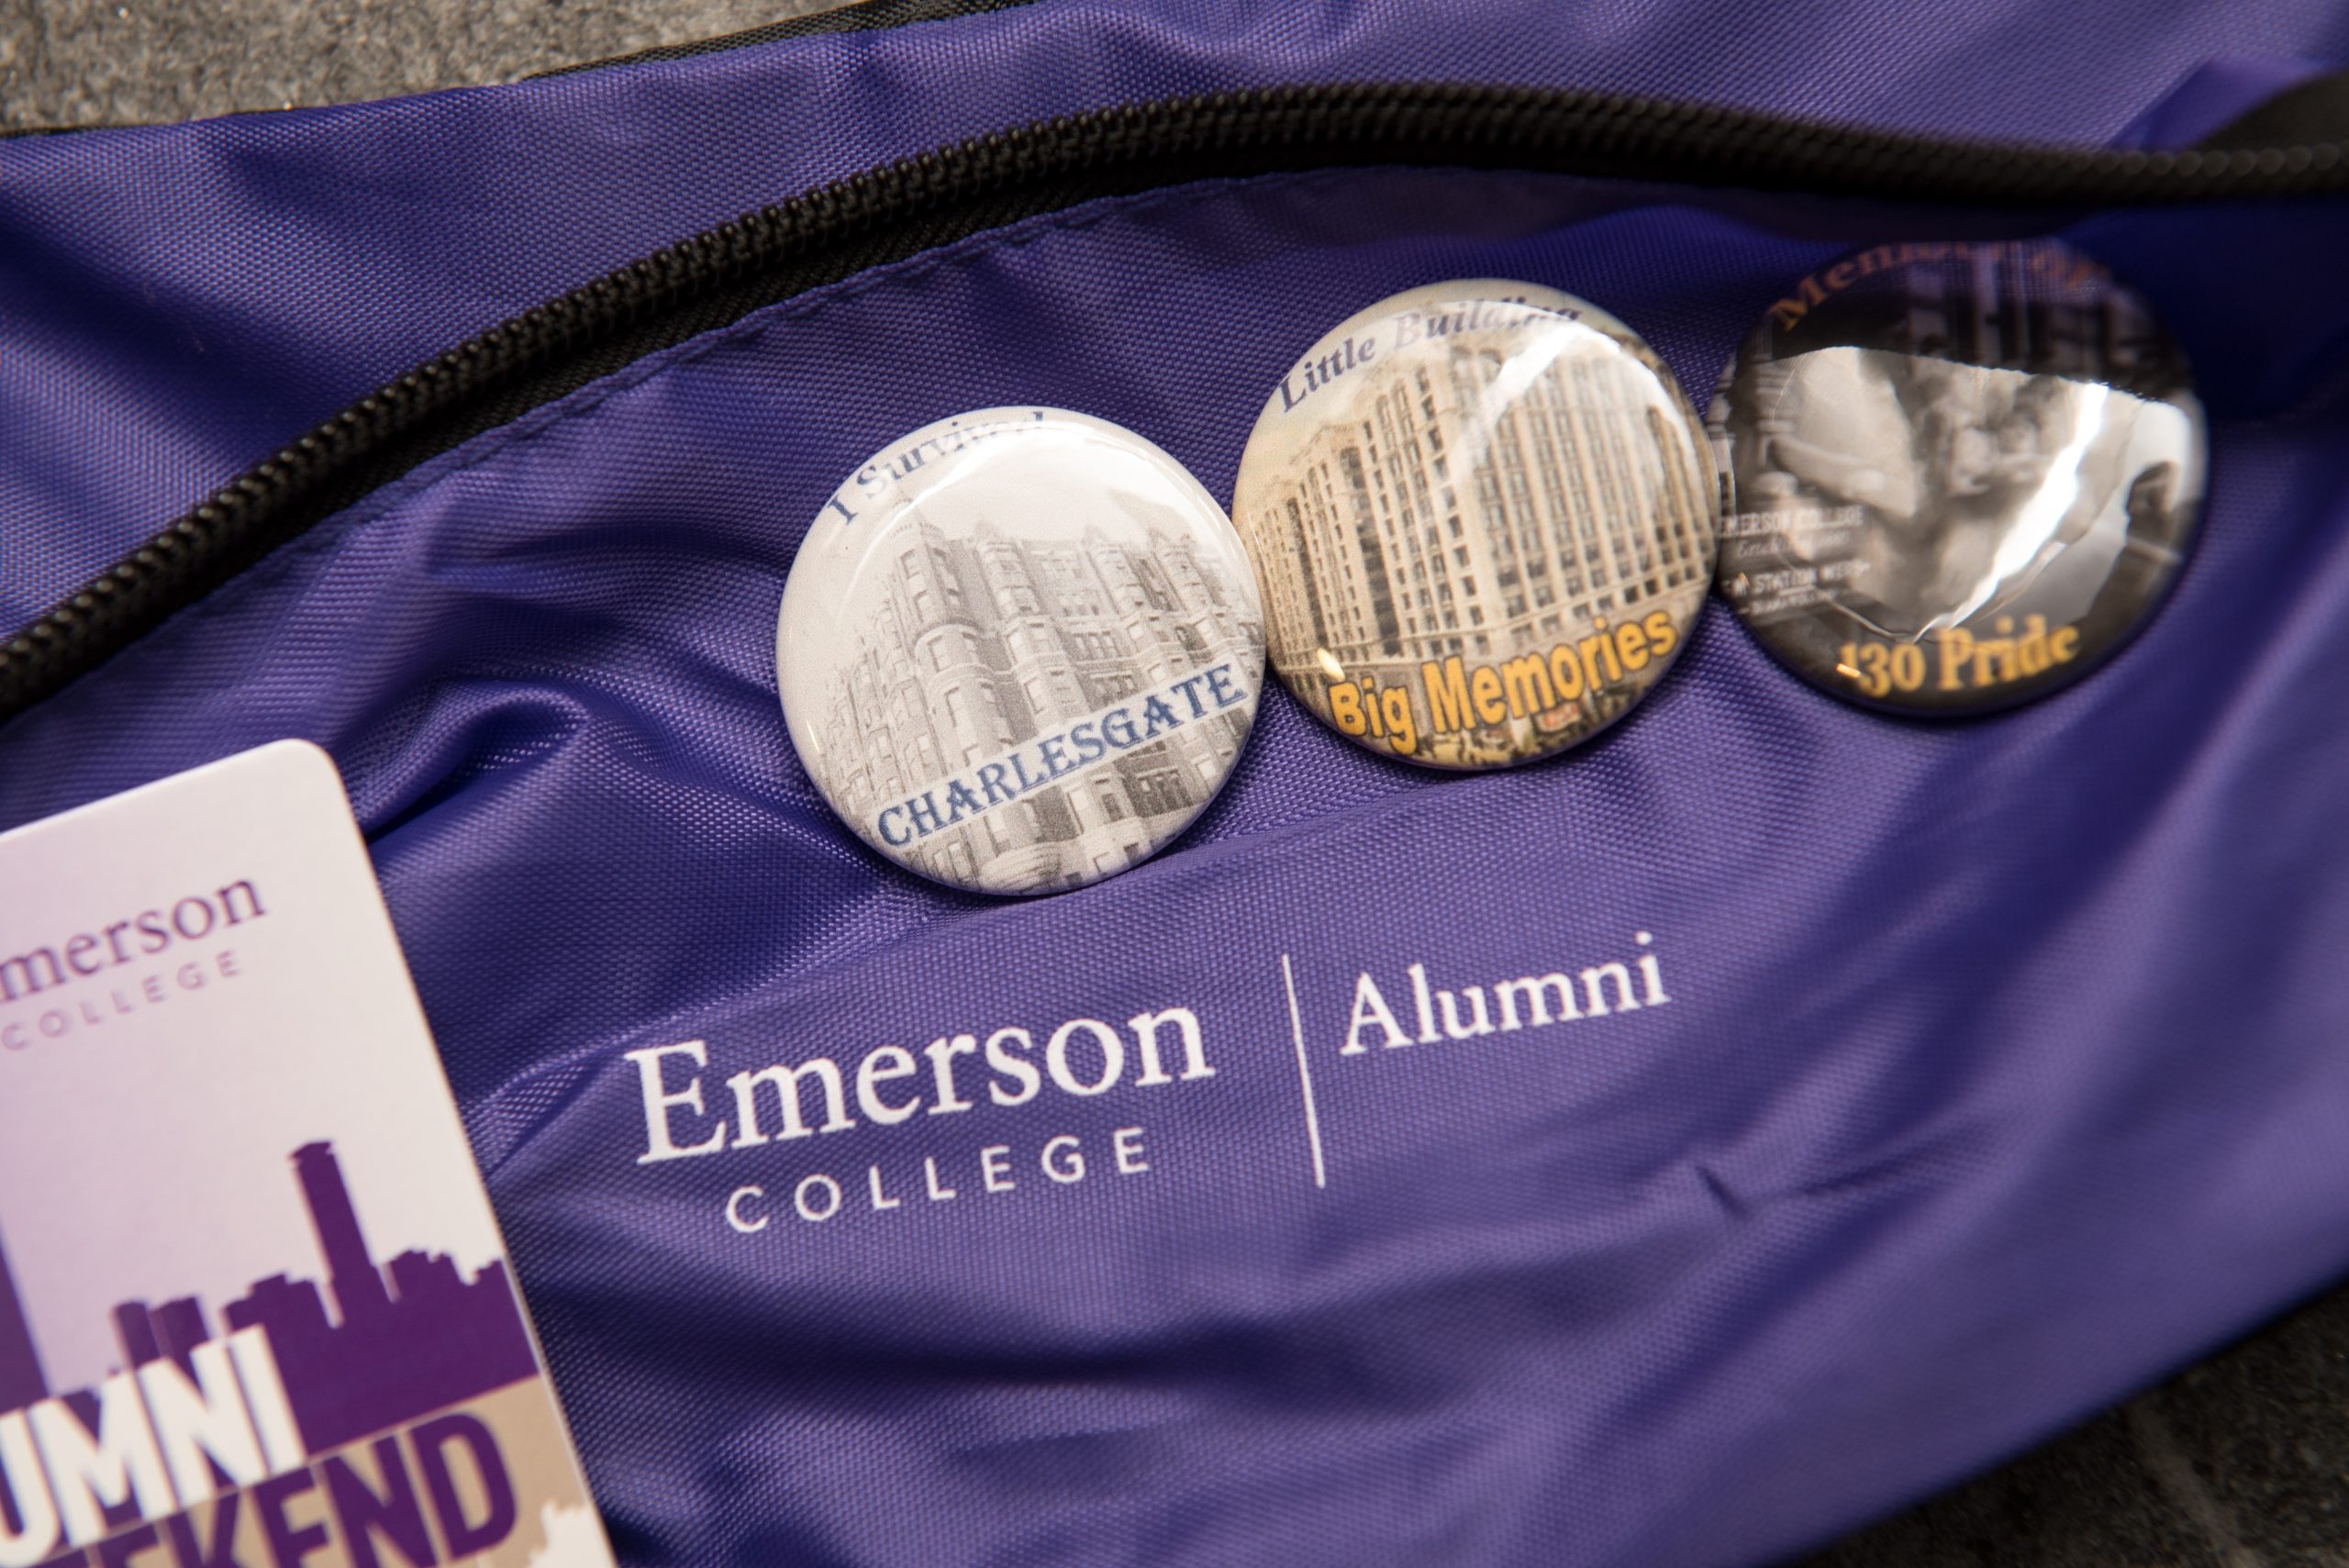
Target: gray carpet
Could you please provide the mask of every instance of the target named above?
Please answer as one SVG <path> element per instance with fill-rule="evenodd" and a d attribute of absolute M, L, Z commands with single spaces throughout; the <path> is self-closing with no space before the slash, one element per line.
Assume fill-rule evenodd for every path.
<path fill-rule="evenodd" d="M 701 39 L 829 6 L 835 0 L 676 0 L 603 6 L 580 0 L 0 0 L 0 129 L 178 120 L 242 110 L 351 102 L 452 86 L 493 83 L 657 46 Z"/>
<path fill-rule="evenodd" d="M 1805 1568 L 2349 1568 L 2349 1292 L 2311 1307 L 2149 1394 L 1989 1475 L 1864 1532 L 1811 1559 Z M 0 0 L 0 129 L 175 120 L 240 110 L 364 100 L 447 86 L 492 83 L 660 45 L 706 39 L 826 7 L 832 0 L 688 0 L 603 6 L 557 0 Z"/>

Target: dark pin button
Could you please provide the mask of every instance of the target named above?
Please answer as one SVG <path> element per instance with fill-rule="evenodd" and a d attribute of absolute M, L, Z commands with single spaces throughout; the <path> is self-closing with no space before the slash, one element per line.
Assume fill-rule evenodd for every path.
<path fill-rule="evenodd" d="M 2054 691 L 2096 667 L 2145 621 L 2175 578 L 2198 525 L 2207 466 L 2205 425 L 2182 354 L 2143 301 L 2092 259 L 2055 240 L 1878 245 L 1803 278 L 1774 305 L 1743 345 L 1714 400 L 1712 424 L 1736 497 L 1723 526 L 1719 579 L 1725 596 L 1772 655 L 1825 690 L 1868 706 L 1911 714 L 1963 714 L 2000 707 Z"/>

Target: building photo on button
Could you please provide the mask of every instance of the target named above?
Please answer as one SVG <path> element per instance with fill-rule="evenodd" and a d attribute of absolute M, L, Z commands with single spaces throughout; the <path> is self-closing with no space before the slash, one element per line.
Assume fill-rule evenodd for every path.
<path fill-rule="evenodd" d="M 2327 0 L 2191 6 L 1498 0 L 19 0 L 0 6 L 0 1568 L 1123 1564 L 1556 1568 L 2345 1568 L 2349 1546 L 2349 297 L 2326 262 L 2349 210 L 2349 6 Z"/>

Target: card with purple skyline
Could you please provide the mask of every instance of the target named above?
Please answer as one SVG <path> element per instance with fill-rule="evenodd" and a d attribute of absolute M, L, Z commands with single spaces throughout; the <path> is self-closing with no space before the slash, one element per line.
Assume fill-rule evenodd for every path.
<path fill-rule="evenodd" d="M 608 1564 L 610 1560 L 395 937 L 332 761 L 311 745 L 282 741 L 0 836 L 0 1568 L 137 1562 L 147 1568 L 222 1561 L 282 1568 L 344 1563 Z"/>

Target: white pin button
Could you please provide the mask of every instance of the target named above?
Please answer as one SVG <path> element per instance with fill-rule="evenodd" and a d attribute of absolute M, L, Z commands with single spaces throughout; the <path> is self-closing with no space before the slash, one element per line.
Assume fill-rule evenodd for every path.
<path fill-rule="evenodd" d="M 876 851 L 903 867 L 951 885 L 996 894 L 1036 894 L 1085 885 L 1155 854 L 1197 818 L 1228 777 L 1254 720 L 1264 663 L 1263 614 L 1245 550 L 1219 505 L 1176 461 L 1131 430 L 1066 409 L 1008 406 L 960 414 L 892 441 L 850 476 L 816 517 L 787 579 L 776 632 L 779 687 L 791 738 L 810 776 L 842 819 Z"/>
<path fill-rule="evenodd" d="M 1666 368 L 1629 327 L 1585 301 L 1537 285 L 1486 280 L 1431 285 L 1389 297 L 1342 322 L 1297 360 L 1269 396 L 1242 457 L 1232 509 L 1265 592 L 1271 665 L 1299 700 L 1342 735 L 1378 753 L 1439 768 L 1507 767 L 1549 755 L 1605 728 L 1652 689 L 1688 639 L 1712 574 L 1720 492 L 1700 424 Z"/>

